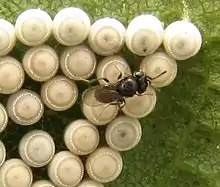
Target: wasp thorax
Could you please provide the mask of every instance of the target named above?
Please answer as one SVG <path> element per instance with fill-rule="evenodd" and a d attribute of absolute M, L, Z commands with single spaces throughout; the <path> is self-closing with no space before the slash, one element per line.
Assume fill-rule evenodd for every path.
<path fill-rule="evenodd" d="M 52 20 L 48 13 L 40 9 L 29 9 L 27 10 L 26 10 L 18 16 L 18 17 L 15 24 L 15 29 L 17 38 L 24 44 L 30 46 L 37 46 L 42 44 L 46 42 L 51 35 L 52 33 Z"/>
<path fill-rule="evenodd" d="M 88 39 L 90 47 L 98 54 L 100 55 L 107 56 L 112 55 L 118 52 L 122 48 L 124 44 L 125 28 L 123 24 L 114 18 L 107 17 L 98 20 L 92 25 Z"/>
<path fill-rule="evenodd" d="M 135 77 L 131 76 L 127 77 L 123 79 L 116 84 L 116 90 L 121 96 L 130 97 L 134 96 L 138 90 L 138 85 Z"/>
<path fill-rule="evenodd" d="M 200 32 L 198 28 L 192 23 L 186 20 L 182 20 L 180 21 L 176 21 L 167 26 L 166 30 L 165 28 L 164 39 L 163 44 L 167 53 L 172 57 L 177 60 L 185 60 L 197 54 L 201 47 L 202 43 L 202 37 Z"/>
<path fill-rule="evenodd" d="M 75 7 L 68 7 L 62 9 L 58 12 L 54 18 L 53 23 L 53 34 L 56 40 L 60 43 L 66 46 L 74 46 L 83 42 L 88 36 L 90 30 L 91 24 L 90 18 L 89 17 L 86 12 L 85 13 L 82 9 Z"/>

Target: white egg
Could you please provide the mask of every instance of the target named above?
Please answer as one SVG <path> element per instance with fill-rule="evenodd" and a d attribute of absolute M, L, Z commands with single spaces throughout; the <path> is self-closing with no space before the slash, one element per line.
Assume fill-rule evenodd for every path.
<path fill-rule="evenodd" d="M 173 22 L 169 25 L 167 27 L 165 30 L 163 44 L 166 51 L 170 56 L 177 60 L 185 60 L 197 54 L 199 51 L 201 47 L 202 43 L 202 37 L 200 32 L 198 28 L 192 23 L 186 20 L 180 20 L 182 21 L 177 21 Z"/>
<path fill-rule="evenodd" d="M 140 70 L 144 71 L 148 77 L 152 78 L 151 82 L 152 86 L 159 87 L 163 87 L 169 85 L 175 78 L 177 74 L 177 64 L 175 60 L 166 53 L 164 52 L 155 52 L 154 54 L 148 55 L 144 58 L 143 59 L 140 65 Z M 166 73 L 162 74 L 162 73 L 166 71 Z"/>
<path fill-rule="evenodd" d="M 66 46 L 74 46 L 83 42 L 88 36 L 90 31 L 91 23 L 90 19 L 87 13 L 82 10 L 82 9 L 75 7 L 66 7 L 68 8 L 61 9 L 56 15 L 53 20 L 53 34 L 57 41 L 62 44 Z"/>
<path fill-rule="evenodd" d="M 93 51 L 85 45 L 81 44 L 71 47 L 66 47 L 63 51 L 60 56 L 60 66 L 63 73 L 66 76 L 71 79 L 76 80 L 87 79 L 91 77 L 94 73 L 96 68 L 97 60 L 96 62 L 96 57 Z"/>
<path fill-rule="evenodd" d="M 21 13 L 18 17 L 15 24 L 15 29 L 17 37 L 22 43 L 28 46 L 35 46 L 40 45 L 46 42 L 51 35 L 52 33 L 52 20 L 48 13 L 40 9 L 28 9 Z"/>
<path fill-rule="evenodd" d="M 89 44 L 93 51 L 100 55 L 105 56 L 107 56 L 112 55 L 120 51 L 124 45 L 125 41 L 125 28 L 123 24 L 119 21 L 114 18 L 106 17 L 96 21 L 91 27 L 90 33 L 88 38 Z"/>
<path fill-rule="evenodd" d="M 148 14 L 144 14 L 134 18 L 129 24 L 126 31 L 125 41 L 128 48 L 131 52 L 140 56 L 145 56 L 151 54 L 157 50 L 161 44 L 162 44 L 164 31 L 163 24 L 158 18 L 152 15 Z"/>
<path fill-rule="evenodd" d="M 16 38 L 15 29 L 13 25 L 9 21 L 2 19 L 0 19 L 0 42 L 1 40 L 0 45 L 0 56 L 4 56 L 8 54 L 14 47 L 16 42 Z"/>

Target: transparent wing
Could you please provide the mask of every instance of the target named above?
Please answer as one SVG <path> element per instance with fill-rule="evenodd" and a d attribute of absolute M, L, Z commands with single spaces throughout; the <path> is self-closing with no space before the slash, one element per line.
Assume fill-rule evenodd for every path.
<path fill-rule="evenodd" d="M 98 106 L 103 105 L 103 103 L 98 101 L 95 96 L 95 92 L 97 92 L 101 90 L 102 88 L 102 86 L 100 85 L 96 86 L 94 86 L 84 91 L 82 95 L 82 102 L 87 105 L 91 107 L 95 107 Z"/>

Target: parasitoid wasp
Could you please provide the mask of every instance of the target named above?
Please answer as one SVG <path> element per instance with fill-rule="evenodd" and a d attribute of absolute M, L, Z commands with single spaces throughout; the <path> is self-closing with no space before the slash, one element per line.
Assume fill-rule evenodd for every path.
<path fill-rule="evenodd" d="M 95 89 L 94 92 L 94 97 L 97 102 L 96 103 L 86 102 L 87 105 L 93 107 L 97 106 L 101 104 L 107 104 L 107 106 L 112 105 L 118 105 L 121 110 L 125 105 L 125 98 L 132 97 L 135 95 L 142 96 L 140 95 L 145 95 L 145 92 L 150 84 L 152 80 L 156 79 L 166 73 L 168 71 L 164 71 L 158 75 L 154 77 L 150 77 L 146 75 L 143 71 L 140 70 L 128 75 L 124 77 L 122 77 L 122 72 L 118 69 L 116 65 L 115 66 L 116 68 L 120 73 L 118 77 L 118 81 L 115 83 L 110 83 L 108 79 L 106 78 L 98 78 L 90 80 L 82 80 L 87 83 L 91 84 L 100 80 L 103 80 L 108 83 L 105 85 L 100 85 L 90 88 L 91 89 Z M 82 99 L 85 103 L 85 94 Z"/>

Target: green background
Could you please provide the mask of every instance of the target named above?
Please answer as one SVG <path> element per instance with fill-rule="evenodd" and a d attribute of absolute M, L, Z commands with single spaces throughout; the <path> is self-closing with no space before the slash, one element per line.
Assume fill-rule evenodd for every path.
<path fill-rule="evenodd" d="M 133 17 L 143 13 L 151 13 L 157 16 L 164 22 L 166 26 L 173 21 L 178 20 L 183 18 L 187 18 L 197 25 L 201 31 L 203 36 L 203 45 L 199 53 L 194 57 L 188 60 L 178 62 L 178 74 L 174 82 L 170 85 L 157 93 L 158 100 L 154 111 L 146 117 L 140 120 L 143 128 L 143 136 L 141 142 L 133 150 L 123 153 L 124 165 L 123 171 L 119 178 L 115 181 L 105 186 L 138 187 L 161 187 L 165 186 L 172 187 L 220 187 L 220 155 L 219 151 L 220 147 L 220 79 L 219 75 L 220 69 L 220 0 L 214 0 L 118 0 L 74 0 L 76 1 L 64 0 L 0 0 L 0 16 L 14 23 L 18 15 L 25 9 L 38 7 L 44 9 L 53 17 L 61 8 L 69 6 L 78 6 L 84 9 L 91 17 L 92 21 L 105 16 L 114 16 L 126 25 Z M 46 110 L 44 117 L 37 124 L 30 127 L 22 127 L 10 122 L 5 132 L 1 133 L 0 137 L 7 146 L 7 159 L 18 156 L 17 146 L 19 141 L 23 134 L 34 128 L 42 129 L 51 133 L 55 139 L 57 151 L 65 149 L 62 137 L 63 130 L 66 124 L 75 119 L 82 117 L 77 103 L 73 108 L 58 115 L 58 113 Z M 124 56 L 128 60 L 132 68 L 139 64 L 141 59 L 131 54 L 124 48 Z M 11 55 L 21 60 L 27 47 L 17 44 Z M 25 87 L 33 90 L 39 93 L 40 87 L 40 83 L 35 83 L 27 77 L 25 83 Z M 45 168 L 34 170 L 34 178 L 38 179 L 47 177 Z M 8 98 L 4 96 L 0 96 L 0 100 L 4 105 Z M 55 42 L 52 38 L 49 42 L 50 46 L 55 46 Z M 81 90 L 85 87 L 80 86 Z"/>

